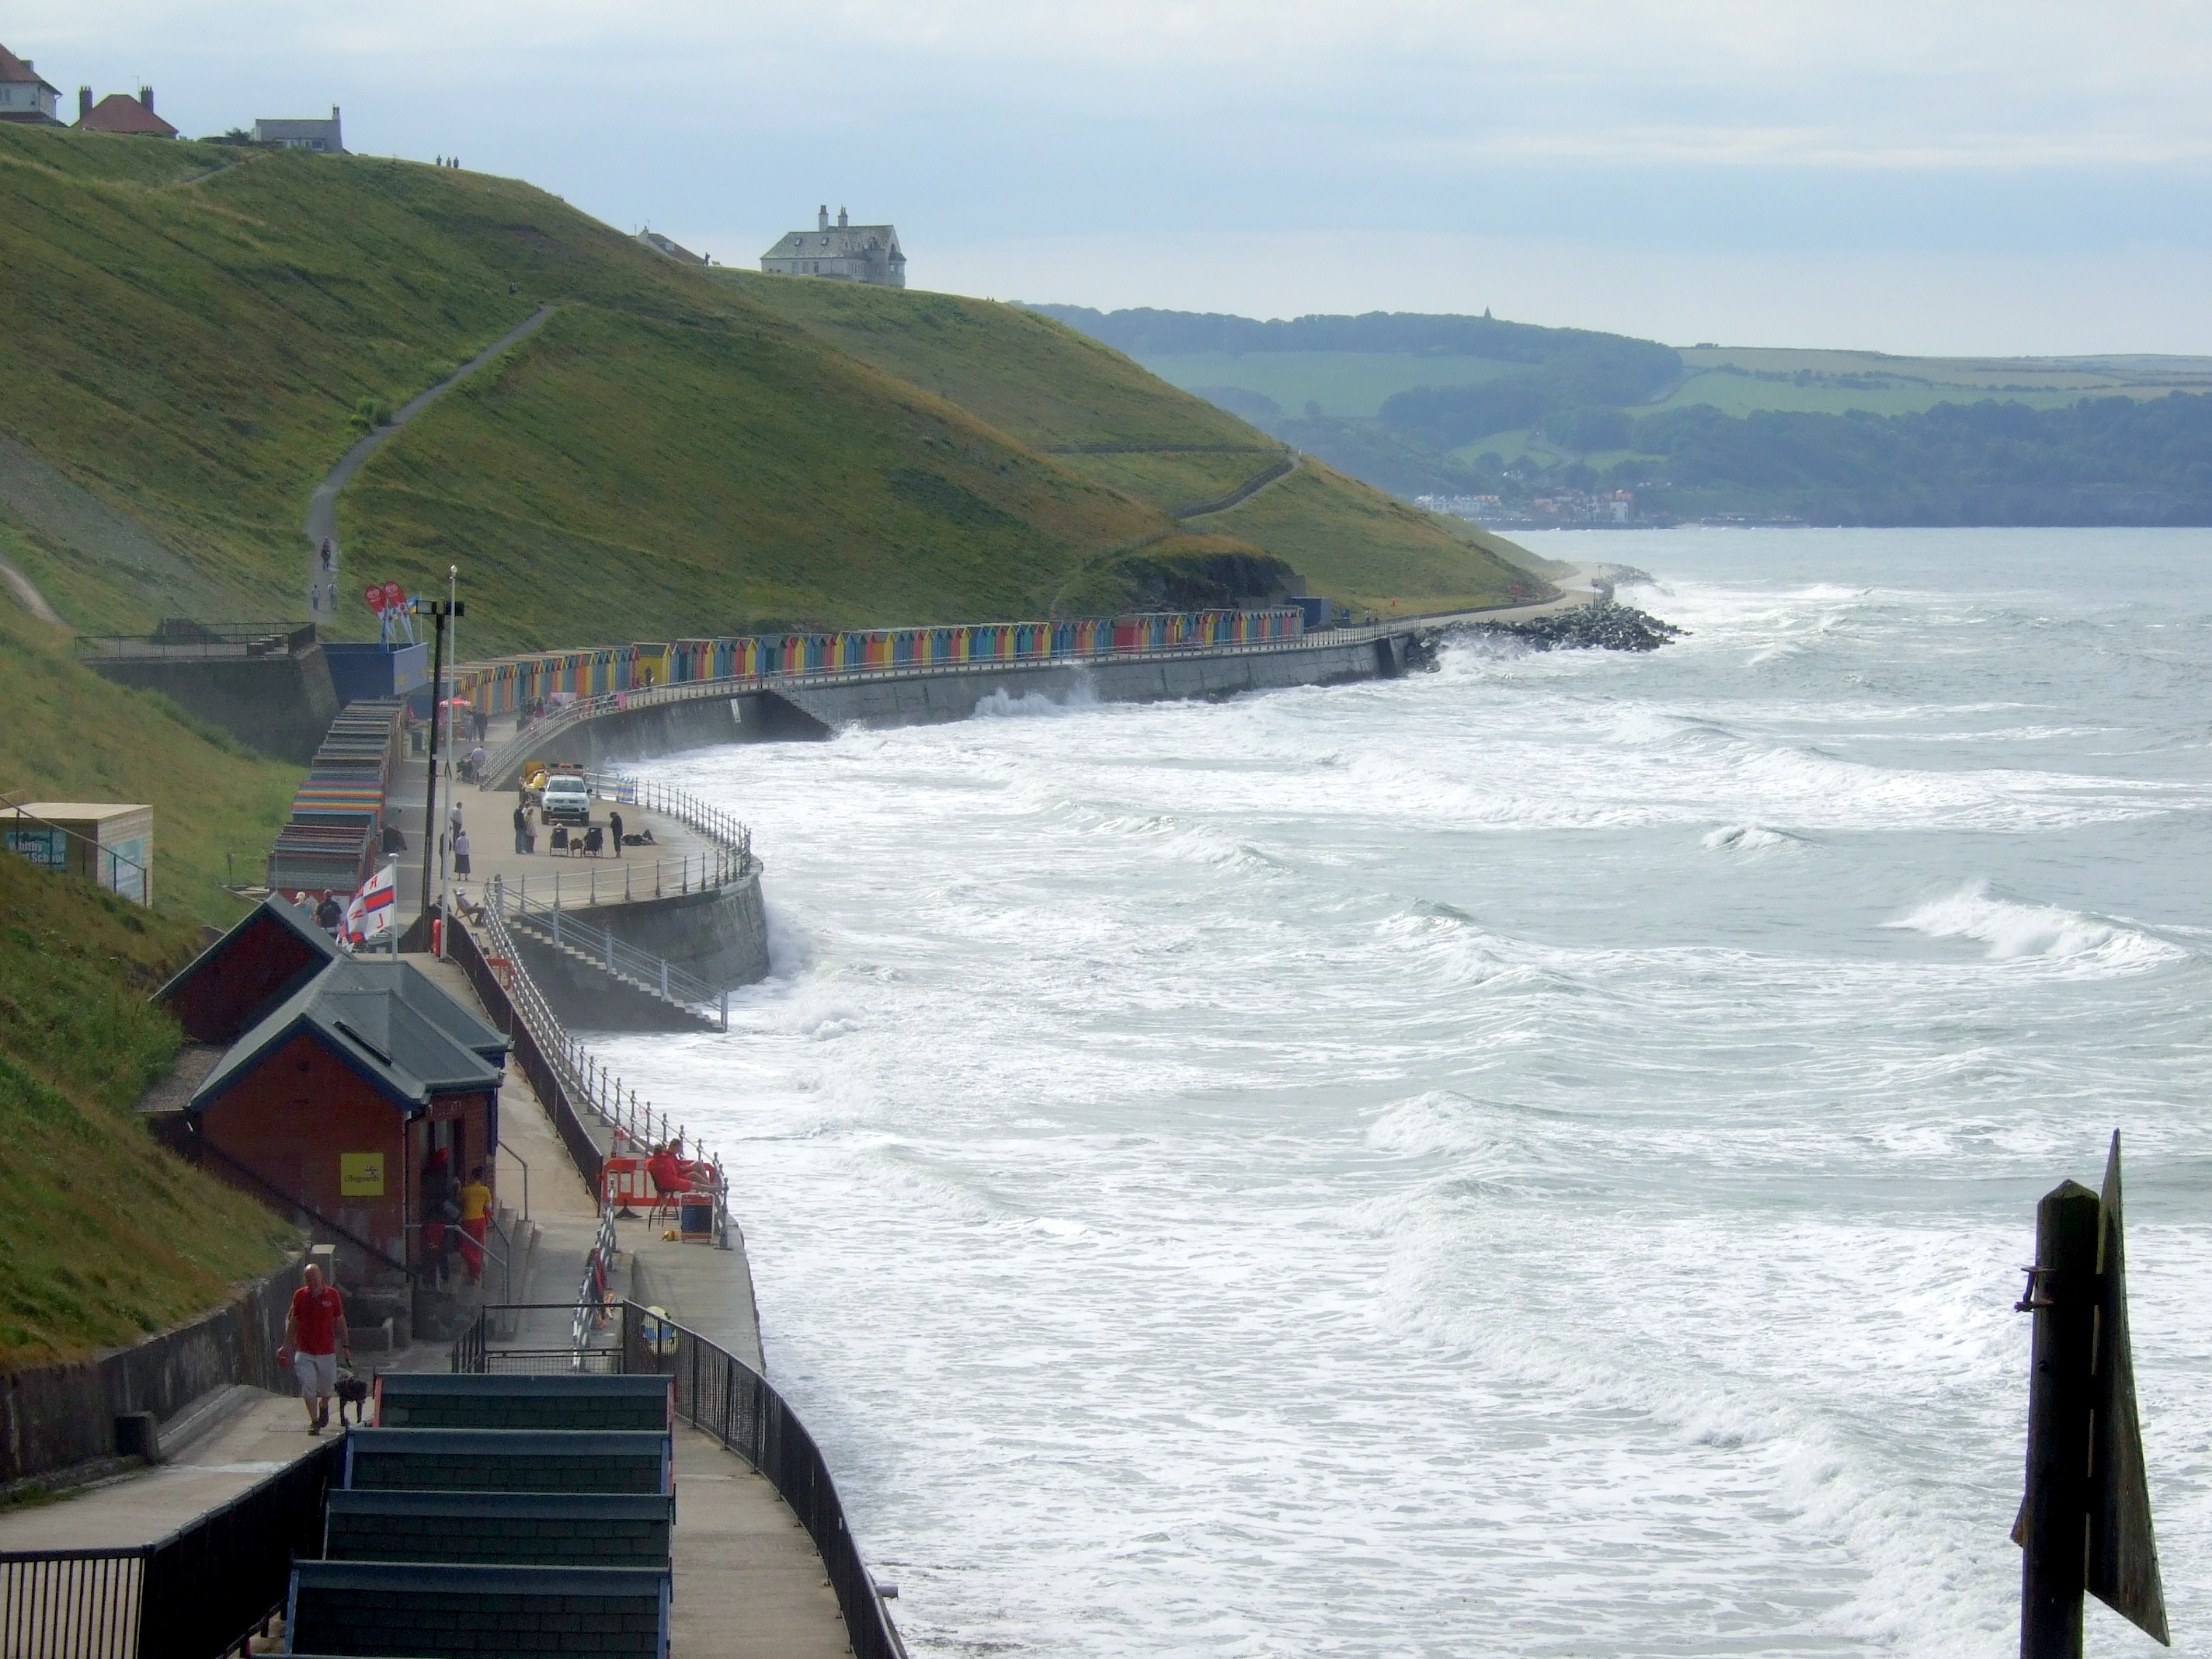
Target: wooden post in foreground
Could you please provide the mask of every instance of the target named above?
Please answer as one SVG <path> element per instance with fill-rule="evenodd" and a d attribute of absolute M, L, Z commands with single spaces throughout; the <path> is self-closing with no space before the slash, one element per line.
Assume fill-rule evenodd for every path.
<path fill-rule="evenodd" d="M 2024 1548 L 2021 1653 L 2023 1659 L 2081 1659 L 2085 1594 L 2093 1595 L 2160 1644 L 2171 1644 L 2156 1552 L 2134 1384 L 2126 1301 L 2120 1137 L 2114 1133 L 2100 1195 L 2068 1180 L 2039 1202 L 2037 1261 L 2018 1310 L 2034 1314 L 2025 1499 L 2013 1535 Z"/>
<path fill-rule="evenodd" d="M 2096 1272 L 2100 1212 L 2099 1195 L 2069 1179 L 2043 1198 L 2038 1206 L 2037 1259 L 2023 1306 L 2034 1318 L 2027 1443 L 2021 1659 L 2081 1659 L 2087 1558 L 2091 1402 L 2097 1304 Z"/>

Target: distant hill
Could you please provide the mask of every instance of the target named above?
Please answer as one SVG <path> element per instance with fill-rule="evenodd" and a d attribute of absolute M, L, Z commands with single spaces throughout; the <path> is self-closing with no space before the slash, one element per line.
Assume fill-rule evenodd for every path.
<path fill-rule="evenodd" d="M 2146 356 L 2039 359 L 1913 359 L 1862 352 L 1667 346 L 1583 331 L 1545 329 L 1484 317 L 1376 313 L 1263 322 L 1216 314 L 1039 307 L 1132 353 L 1147 368 L 1348 472 L 1401 495 L 1495 495 L 1505 522 L 1574 511 L 1577 494 L 1630 489 L 1642 522 L 1717 514 L 1802 516 L 1835 523 L 2212 523 L 2212 496 L 2192 465 L 2201 421 L 2185 394 L 2212 392 L 2212 359 Z"/>
<path fill-rule="evenodd" d="M 1480 541 L 1316 466 L 1302 472 L 1287 523 L 1274 489 L 1232 512 L 1190 516 L 1279 463 L 1280 443 L 1066 330 L 1007 307 L 872 289 L 852 307 L 808 304 L 778 290 L 843 287 L 684 268 L 527 184 L 413 163 L 0 127 L 0 523 L 15 562 L 86 631 L 142 628 L 165 614 L 304 620 L 307 552 L 299 526 L 309 492 L 362 431 L 548 302 L 557 308 L 541 331 L 416 419 L 376 454 L 338 501 L 347 560 L 340 632 L 369 630 L 359 592 L 370 579 L 441 588 L 453 563 L 471 604 L 462 647 L 471 653 L 815 623 L 842 625 L 1021 617 L 1078 598 L 1102 605 L 1151 590 L 1142 558 L 1223 559 L 1227 572 L 1273 555 L 1346 600 L 1422 609 L 1505 600 L 1528 581 Z M 8 507 L 11 489 L 52 485 L 83 497 L 74 532 Z"/>

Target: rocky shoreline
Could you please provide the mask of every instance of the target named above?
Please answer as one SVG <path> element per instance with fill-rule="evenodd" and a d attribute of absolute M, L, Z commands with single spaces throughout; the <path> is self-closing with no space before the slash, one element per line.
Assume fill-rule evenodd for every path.
<path fill-rule="evenodd" d="M 1422 666 L 1433 665 L 1437 648 L 1448 639 L 1474 634 L 1511 636 L 1538 650 L 1589 648 L 1637 652 L 1651 651 L 1686 635 L 1686 630 L 1634 607 L 1607 599 L 1591 605 L 1577 607 L 1512 623 L 1460 622 L 1420 635 L 1413 644 Z"/>

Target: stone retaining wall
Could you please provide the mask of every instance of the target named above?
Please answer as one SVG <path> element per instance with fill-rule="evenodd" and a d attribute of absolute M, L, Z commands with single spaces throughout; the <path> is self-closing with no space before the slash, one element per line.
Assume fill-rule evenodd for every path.
<path fill-rule="evenodd" d="M 292 1293 L 299 1285 L 302 1258 L 250 1286 L 228 1304 L 193 1322 L 94 1358 L 0 1374 L 0 1484 L 58 1473 L 118 1452 L 117 1419 L 142 1412 L 167 1420 L 196 1399 L 218 1387 L 242 1383 L 283 1392 L 292 1386 L 276 1362 Z"/>

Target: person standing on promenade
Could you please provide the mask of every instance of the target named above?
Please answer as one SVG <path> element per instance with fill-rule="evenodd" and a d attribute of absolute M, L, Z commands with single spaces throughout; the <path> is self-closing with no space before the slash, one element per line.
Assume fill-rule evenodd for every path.
<path fill-rule="evenodd" d="M 468 1181 L 460 1190 L 461 1230 L 465 1236 L 459 1245 L 470 1284 L 474 1285 L 483 1282 L 483 1248 L 493 1194 L 485 1181 L 485 1170 L 482 1164 L 473 1167 Z"/>
<path fill-rule="evenodd" d="M 447 1222 L 459 1215 L 453 1201 L 453 1186 L 447 1149 L 434 1147 L 420 1174 L 420 1187 L 422 1221 L 422 1257 L 434 1283 L 442 1286 Z"/>
<path fill-rule="evenodd" d="M 278 1355 L 279 1364 L 290 1363 L 301 1387 L 311 1435 L 318 1435 L 328 1424 L 331 1397 L 335 1391 L 339 1352 L 350 1364 L 352 1355 L 342 1294 L 335 1285 L 325 1284 L 319 1266 L 311 1263 L 304 1270 L 302 1285 L 295 1292 L 287 1316 L 284 1336 Z"/>
<path fill-rule="evenodd" d="M 465 828 L 457 830 L 453 842 L 454 872 L 457 877 L 467 878 L 471 874 L 470 836 Z"/>
<path fill-rule="evenodd" d="M 526 808 L 519 804 L 514 810 L 513 820 L 514 836 L 514 849 L 517 854 L 526 854 L 530 851 L 528 842 L 530 829 L 529 815 Z"/>
<path fill-rule="evenodd" d="M 623 821 L 618 811 L 612 811 L 610 814 L 611 834 L 615 853 L 618 858 L 622 856 L 623 830 Z"/>

